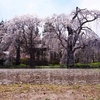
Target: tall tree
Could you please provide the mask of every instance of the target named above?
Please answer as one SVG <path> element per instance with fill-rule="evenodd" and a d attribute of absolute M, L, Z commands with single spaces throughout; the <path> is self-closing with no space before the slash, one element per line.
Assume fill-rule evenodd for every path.
<path fill-rule="evenodd" d="M 35 66 L 34 61 L 35 63 L 34 59 L 35 61 L 35 49 L 38 45 L 40 40 L 40 34 L 39 33 L 40 21 L 41 23 L 40 19 L 35 16 L 27 15 L 23 17 L 21 23 L 23 24 L 22 27 L 22 34 L 23 34 L 22 38 L 23 36 L 24 48 L 29 55 L 30 57 L 30 65 L 33 69 Z"/>
<path fill-rule="evenodd" d="M 1 47 L 2 51 L 9 50 L 11 51 L 16 50 L 16 64 L 20 64 L 20 52 L 21 48 L 25 50 L 30 57 L 30 66 L 34 68 L 34 60 L 35 56 L 34 54 L 36 45 L 37 45 L 39 41 L 37 40 L 41 39 L 38 37 L 40 36 L 39 31 L 40 19 L 36 17 L 38 16 L 27 15 L 23 15 L 25 16 L 19 16 L 14 18 L 10 20 L 6 23 L 7 29 L 7 31 L 2 40 Z"/>
<path fill-rule="evenodd" d="M 19 23 L 20 23 L 17 17 L 14 18 L 10 20 L 5 23 L 6 31 L 2 39 L 1 43 L 1 47 L 2 51 L 7 51 L 8 49 L 10 57 L 12 56 L 16 56 L 16 65 L 19 65 L 20 63 L 20 52 L 21 40 L 22 42 L 21 35 L 20 28 L 18 24 Z M 13 52 L 16 51 L 15 53 Z"/>
<path fill-rule="evenodd" d="M 60 41 L 62 45 L 66 50 L 67 58 L 66 63 L 67 67 L 75 66 L 74 65 L 74 54 L 76 50 L 80 48 L 84 48 L 85 44 L 86 44 L 86 40 L 90 38 L 90 39 L 94 37 L 95 38 L 97 38 L 97 36 L 88 25 L 88 23 L 92 22 L 99 18 L 100 16 L 100 12 L 95 10 L 94 11 L 90 11 L 86 9 L 81 9 L 77 7 L 76 6 L 76 10 L 74 11 L 69 15 L 63 15 L 65 14 L 58 15 L 54 15 L 53 17 L 46 20 L 44 28 L 45 32 L 49 32 L 49 33 L 51 32 L 55 34 L 56 34 L 56 35 Z"/>

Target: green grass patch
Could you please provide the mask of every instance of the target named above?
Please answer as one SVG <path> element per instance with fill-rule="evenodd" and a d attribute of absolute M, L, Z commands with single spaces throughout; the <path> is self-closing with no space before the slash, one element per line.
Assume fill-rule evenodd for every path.
<path fill-rule="evenodd" d="M 100 68 L 100 62 L 96 62 L 92 63 L 86 64 L 81 63 L 77 63 L 76 66 L 78 68 Z"/>
<path fill-rule="evenodd" d="M 86 64 L 78 63 L 76 65 L 77 68 L 89 68 L 90 66 L 90 64 Z"/>
<path fill-rule="evenodd" d="M 70 67 L 71 68 L 100 68 L 100 62 L 96 62 L 92 63 L 87 63 L 89 64 L 83 63 L 77 63 L 76 66 Z M 36 64 L 35 68 L 40 69 L 53 68 L 67 68 L 67 66 L 63 64 L 59 65 L 61 64 L 49 64 L 45 66 L 44 65 L 42 66 L 37 66 Z M 15 68 L 32 68 L 30 66 L 22 63 L 19 65 L 10 65 L 0 66 L 0 68 L 8 68 L 6 69 Z"/>
<path fill-rule="evenodd" d="M 50 64 L 47 66 L 37 66 L 34 68 L 60 68 L 60 65 L 58 64 Z"/>
<path fill-rule="evenodd" d="M 100 62 L 94 62 L 96 63 L 91 63 L 91 66 L 95 68 L 100 68 Z"/>

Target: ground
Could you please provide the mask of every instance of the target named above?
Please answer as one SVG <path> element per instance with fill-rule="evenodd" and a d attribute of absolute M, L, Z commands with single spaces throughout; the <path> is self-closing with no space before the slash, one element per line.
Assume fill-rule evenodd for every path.
<path fill-rule="evenodd" d="M 25 84 L 11 84 L 9 85 L 0 85 L 0 100 L 100 100 L 100 84 L 96 85 L 92 85 L 86 84 L 82 85 L 81 83 L 81 85 L 77 84 L 71 85 L 43 85 Z"/>

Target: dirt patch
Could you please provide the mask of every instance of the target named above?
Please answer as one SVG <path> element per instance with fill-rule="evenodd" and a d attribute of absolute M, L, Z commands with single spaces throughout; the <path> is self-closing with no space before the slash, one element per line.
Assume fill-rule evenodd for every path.
<path fill-rule="evenodd" d="M 25 84 L 14 84 L 10 85 L 0 85 L 0 100 L 100 100 L 100 85 L 80 85 L 76 84 L 72 85 L 41 85 Z"/>
<path fill-rule="evenodd" d="M 0 69 L 0 100 L 100 100 L 100 69 Z"/>
<path fill-rule="evenodd" d="M 100 84 L 100 69 L 0 69 L 0 84 L 23 84 L 21 83 L 26 84 L 26 83 L 35 84 L 61 84 L 59 85 L 66 84 L 70 85 L 75 84 Z"/>

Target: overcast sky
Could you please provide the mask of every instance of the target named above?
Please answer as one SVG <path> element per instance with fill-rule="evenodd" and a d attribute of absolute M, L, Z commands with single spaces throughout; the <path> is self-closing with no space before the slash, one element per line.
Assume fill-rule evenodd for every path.
<path fill-rule="evenodd" d="M 3 20 L 8 20 L 12 18 L 17 15 L 33 14 L 40 16 L 38 17 L 43 17 L 50 16 L 55 13 L 56 14 L 66 13 L 67 14 L 71 12 L 71 11 L 75 9 L 76 5 L 77 6 L 81 8 L 95 9 L 100 10 L 100 0 L 0 0 L 0 20 L 5 19 Z"/>

